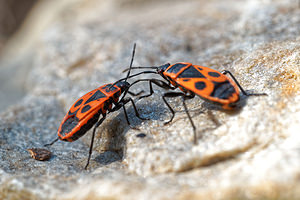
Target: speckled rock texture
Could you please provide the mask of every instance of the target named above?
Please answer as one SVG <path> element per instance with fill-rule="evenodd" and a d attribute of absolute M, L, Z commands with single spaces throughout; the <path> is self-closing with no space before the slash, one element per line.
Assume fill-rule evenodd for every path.
<path fill-rule="evenodd" d="M 128 0 L 80 1 L 67 1 L 39 34 L 35 33 L 35 38 L 26 50 L 28 54 L 21 56 L 14 66 L 21 69 L 25 60 L 30 61 L 29 71 L 22 77 L 25 81 L 20 87 L 26 87 L 26 95 L 1 111 L 0 126 L 0 199 L 56 199 L 60 200 L 87 199 L 205 199 L 209 200 L 234 199 L 281 199 L 287 200 L 300 199 L 300 6 L 297 0 L 281 1 L 277 0 L 215 1 L 158 1 Z M 91 135 L 91 131 L 77 141 L 70 143 L 61 141 L 48 148 L 54 156 L 48 161 L 39 161 L 32 159 L 27 148 L 39 148 L 54 139 L 61 120 L 72 104 L 85 93 L 107 83 L 113 83 L 127 74 L 121 72 L 129 66 L 132 48 L 135 41 L 137 45 L 134 66 L 155 66 L 170 62 L 189 62 L 221 71 L 225 69 L 232 72 L 246 91 L 257 93 L 267 92 L 268 96 L 253 96 L 242 99 L 243 105 L 241 109 L 231 112 L 223 111 L 197 97 L 186 102 L 197 128 L 198 144 L 193 145 L 193 130 L 186 115 L 180 98 L 169 99 L 176 112 L 173 122 L 163 126 L 171 116 L 161 97 L 165 91 L 154 86 L 155 93 L 151 96 L 135 102 L 141 115 L 151 120 L 143 121 L 137 118 L 131 105 L 126 106 L 131 124 L 138 129 L 131 129 L 127 124 L 122 110 L 110 114 L 97 130 L 93 154 L 88 170 L 83 169 L 87 159 Z M 131 91 L 149 90 L 148 84 L 142 83 L 132 87 Z M 43 17 L 44 6 L 41 2 L 33 12 Z M 159 75 L 142 75 L 146 78 Z"/>

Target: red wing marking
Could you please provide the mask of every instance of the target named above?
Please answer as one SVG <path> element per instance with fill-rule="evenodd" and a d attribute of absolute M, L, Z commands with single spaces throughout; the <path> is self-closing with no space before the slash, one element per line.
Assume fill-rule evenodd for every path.
<path fill-rule="evenodd" d="M 60 126 L 58 130 L 58 134 L 61 139 L 69 140 L 72 141 L 70 138 L 77 132 L 92 118 L 100 113 L 106 112 L 108 108 L 111 108 L 111 102 L 109 103 L 109 98 L 114 96 L 116 93 L 120 92 L 120 88 L 115 86 L 110 89 L 111 84 L 107 84 L 89 92 L 82 96 L 79 100 L 74 103 L 62 121 Z M 106 109 L 104 109 L 104 105 L 105 107 Z M 108 103 L 110 104 L 107 106 Z"/>
<path fill-rule="evenodd" d="M 178 85 L 194 93 L 205 99 L 223 104 L 227 104 L 235 102 L 239 100 L 239 91 L 236 85 L 233 81 L 223 74 L 215 70 L 206 67 L 194 65 L 187 68 L 177 76 L 179 77 L 174 80 Z"/>

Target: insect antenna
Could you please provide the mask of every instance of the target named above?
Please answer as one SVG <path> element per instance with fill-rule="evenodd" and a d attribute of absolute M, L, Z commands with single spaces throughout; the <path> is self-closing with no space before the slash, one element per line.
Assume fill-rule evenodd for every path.
<path fill-rule="evenodd" d="M 135 53 L 136 45 L 136 43 L 134 43 L 133 52 L 132 51 L 132 56 L 130 64 L 130 67 L 122 71 L 123 73 L 127 71 L 128 71 L 126 78 L 123 78 L 115 82 L 110 88 L 112 87 L 119 82 L 123 81 L 127 81 L 128 78 L 130 78 L 143 74 L 147 74 L 151 73 L 153 74 L 157 74 L 157 71 L 146 71 L 140 72 L 136 74 L 130 76 L 130 73 L 131 69 L 154 69 L 158 70 L 158 67 L 153 66 L 149 67 L 132 67 L 133 62 Z"/>
<path fill-rule="evenodd" d="M 126 82 L 130 74 L 130 70 L 131 71 L 134 58 L 136 46 L 136 43 L 134 43 L 133 49 L 132 56 L 129 69 L 125 80 Z"/>
<path fill-rule="evenodd" d="M 123 73 L 129 70 L 134 69 L 156 69 L 157 71 L 158 67 L 154 66 L 149 66 L 151 67 L 131 67 L 126 69 L 122 71 Z"/>
<path fill-rule="evenodd" d="M 110 89 L 119 82 L 123 81 L 127 81 L 127 79 L 131 77 L 129 77 L 130 73 L 130 70 L 132 66 L 134 58 L 136 46 L 136 43 L 134 43 L 133 49 L 132 56 L 130 64 L 130 67 L 127 74 L 126 78 L 121 79 L 117 81 L 113 84 L 111 85 L 109 89 Z M 125 92 L 127 93 L 126 90 Z"/>
<path fill-rule="evenodd" d="M 153 74 L 157 74 L 157 72 L 153 71 L 142 71 L 144 72 L 140 72 L 136 74 L 131 75 L 127 78 L 131 78 L 142 74 L 147 74 L 152 73 Z M 119 82 L 127 79 L 125 78 L 121 78 L 123 79 L 118 80 L 114 85 Z"/>
<path fill-rule="evenodd" d="M 58 141 L 59 137 L 58 137 L 50 143 L 49 144 L 45 144 L 44 147 L 53 145 L 54 143 Z"/>
<path fill-rule="evenodd" d="M 124 81 L 126 82 L 128 78 L 129 77 L 133 62 L 135 53 L 136 45 L 136 43 L 134 43 L 133 49 L 132 56 L 129 69 L 126 77 Z M 122 101 L 126 95 L 130 87 L 129 85 L 128 89 L 127 87 L 120 101 Z"/>

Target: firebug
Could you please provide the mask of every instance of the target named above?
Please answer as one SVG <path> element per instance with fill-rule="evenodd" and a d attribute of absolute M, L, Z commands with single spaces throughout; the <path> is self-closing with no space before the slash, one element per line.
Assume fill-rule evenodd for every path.
<path fill-rule="evenodd" d="M 54 143 L 59 140 L 70 142 L 72 142 L 78 139 L 84 135 L 87 131 L 93 127 L 92 137 L 87 161 L 85 168 L 87 170 L 92 153 L 93 145 L 95 134 L 97 128 L 105 119 L 108 111 L 110 113 L 118 110 L 123 107 L 124 112 L 127 123 L 130 125 L 125 106 L 128 102 L 132 103 L 136 116 L 144 121 L 145 118 L 140 117 L 135 105 L 133 99 L 129 97 L 125 97 L 127 93 L 134 95 L 138 95 L 128 91 L 131 86 L 127 81 L 131 70 L 129 70 L 126 78 L 121 79 L 111 84 L 107 84 L 93 90 L 87 93 L 78 99 L 71 107 L 68 112 L 63 119 L 58 129 L 58 136 L 55 140 L 50 143 L 45 145 L 46 146 L 52 145 Z M 130 64 L 130 68 L 132 67 L 135 51 L 136 44 L 134 44 L 131 61 Z M 100 115 L 103 117 L 99 119 Z M 124 95 L 119 99 L 122 94 Z"/>
<path fill-rule="evenodd" d="M 169 90 L 174 90 L 178 87 L 182 92 L 170 92 L 164 93 L 162 97 L 164 102 L 171 112 L 172 114 L 171 119 L 165 122 L 166 125 L 171 122 L 175 116 L 175 112 L 166 99 L 176 97 L 182 97 L 183 106 L 193 128 L 194 136 L 194 142 L 196 145 L 197 141 L 196 128 L 188 111 L 185 101 L 192 98 L 196 95 L 204 100 L 220 106 L 225 110 L 234 110 L 238 104 L 241 95 L 240 92 L 244 95 L 249 96 L 256 95 L 254 96 L 267 95 L 264 93 L 256 94 L 248 93 L 244 90 L 230 71 L 226 70 L 220 72 L 210 68 L 191 64 L 193 63 L 179 62 L 172 65 L 168 63 L 160 66 L 144 67 L 132 67 L 129 69 L 155 69 L 155 71 L 143 71 L 137 74 L 150 73 L 159 74 L 165 81 L 153 78 L 149 79 L 139 79 L 132 83 L 132 85 L 142 81 L 145 81 L 149 82 L 150 93 L 139 97 L 141 99 L 153 95 L 153 90 L 152 83 L 162 88 Z M 229 74 L 231 78 L 225 75 Z"/>

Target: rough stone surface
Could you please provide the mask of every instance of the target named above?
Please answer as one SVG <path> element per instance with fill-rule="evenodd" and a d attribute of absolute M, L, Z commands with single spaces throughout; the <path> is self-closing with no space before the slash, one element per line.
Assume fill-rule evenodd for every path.
<path fill-rule="evenodd" d="M 145 1 L 141 0 L 99 1 L 81 1 L 68 2 L 32 43 L 29 54 L 35 56 L 18 59 L 16 66 L 22 67 L 22 59 L 30 60 L 30 71 L 22 77 L 25 81 L 26 95 L 2 111 L 0 115 L 0 199 L 214 199 L 300 199 L 300 193 L 300 36 L 300 7 L 297 1 L 262 1 L 258 0 L 236 1 Z M 187 101 L 190 112 L 197 128 L 198 144 L 194 146 L 192 128 L 183 108 L 180 98 L 169 101 L 177 112 L 173 122 L 166 126 L 162 125 L 171 115 L 163 103 L 161 96 L 165 91 L 156 87 L 154 95 L 136 102 L 139 112 L 150 120 L 142 121 L 137 118 L 131 105 L 127 105 L 130 123 L 139 130 L 130 129 L 125 121 L 123 111 L 111 113 L 97 131 L 95 146 L 89 169 L 83 170 L 87 157 L 91 136 L 90 132 L 74 143 L 59 142 L 48 148 L 53 154 L 51 160 L 42 162 L 32 159 L 26 148 L 41 148 L 55 138 L 57 129 L 63 117 L 75 100 L 87 92 L 101 85 L 113 82 L 125 76 L 121 71 L 129 65 L 133 42 L 137 43 L 134 66 L 150 66 L 184 61 L 213 68 L 220 71 L 226 69 L 231 71 L 247 91 L 255 93 L 265 92 L 269 96 L 251 97 L 242 100 L 242 108 L 234 112 L 224 112 L 197 97 Z M 148 90 L 148 83 L 132 87 L 132 91 Z M 35 12 L 43 12 L 41 5 Z M 8 69 L 0 66 L 0 71 Z M 144 137 L 138 137 L 141 132 Z"/>

